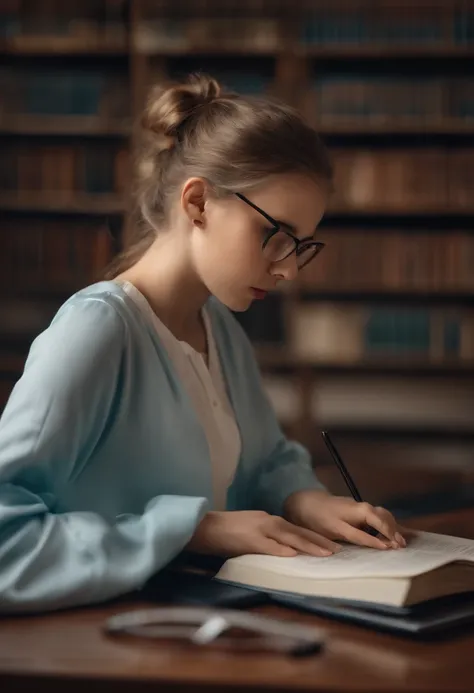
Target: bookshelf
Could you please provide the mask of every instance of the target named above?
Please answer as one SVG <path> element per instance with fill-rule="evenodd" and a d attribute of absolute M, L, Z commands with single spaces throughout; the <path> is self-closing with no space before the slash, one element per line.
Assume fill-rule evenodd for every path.
<path fill-rule="evenodd" d="M 314 449 L 317 426 L 328 425 L 338 431 L 399 436 L 469 436 L 472 427 L 465 413 L 474 408 L 474 0 L 321 0 L 275 1 L 153 0 L 7 0 L 0 10 L 0 88 L 5 97 L 0 112 L 0 195 L 2 259 L 0 377 L 2 398 L 20 373 L 28 343 L 67 294 L 96 279 L 116 249 L 127 242 L 127 192 L 132 125 L 151 83 L 199 69 L 209 71 L 231 88 L 246 93 L 273 93 L 300 109 L 326 140 L 335 161 L 337 190 L 320 230 L 328 248 L 291 286 L 239 317 L 254 343 L 267 386 L 286 429 Z M 403 399 L 415 402 L 420 415 L 407 420 Z M 439 413 L 430 411 L 435 398 L 440 402 Z"/>

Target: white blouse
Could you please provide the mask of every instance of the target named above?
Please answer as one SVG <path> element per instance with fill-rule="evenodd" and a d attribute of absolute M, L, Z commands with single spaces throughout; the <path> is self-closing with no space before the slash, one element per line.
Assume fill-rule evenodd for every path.
<path fill-rule="evenodd" d="M 233 480 L 241 451 L 241 442 L 240 433 L 231 404 L 228 397 L 219 357 L 207 311 L 203 309 L 202 313 L 208 348 L 208 366 L 204 357 L 186 342 L 178 340 L 154 312 L 144 295 L 131 282 L 121 282 L 123 289 L 152 322 L 169 355 L 179 377 L 189 395 L 198 419 L 205 433 L 208 445 L 213 482 L 214 510 L 225 510 L 227 491 Z"/>

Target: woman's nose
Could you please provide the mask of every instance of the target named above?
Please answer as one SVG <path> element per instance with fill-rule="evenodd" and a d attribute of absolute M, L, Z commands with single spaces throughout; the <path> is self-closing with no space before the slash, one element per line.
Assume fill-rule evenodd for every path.
<path fill-rule="evenodd" d="M 270 268 L 270 273 L 273 277 L 277 277 L 289 281 L 294 280 L 297 276 L 299 271 L 297 263 L 297 257 L 295 253 L 292 253 L 289 257 L 284 260 L 278 262 L 273 264 Z"/>

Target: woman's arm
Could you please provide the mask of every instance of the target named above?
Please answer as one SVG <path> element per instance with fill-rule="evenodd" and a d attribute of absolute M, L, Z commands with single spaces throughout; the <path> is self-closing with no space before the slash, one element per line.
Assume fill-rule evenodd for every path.
<path fill-rule="evenodd" d="M 141 516 L 127 517 L 112 524 L 97 514 L 89 512 L 56 513 L 54 509 L 62 487 L 80 473 L 99 441 L 119 395 L 117 390 L 126 341 L 125 324 L 112 306 L 100 299 L 88 299 L 64 306 L 49 328 L 35 340 L 29 355 L 24 374 L 16 385 L 0 421 L 0 612 L 13 612 L 45 610 L 102 601 L 139 587 L 158 569 L 168 563 L 189 541 L 206 510 L 206 500 L 202 498 L 161 496 L 151 500 Z"/>
<path fill-rule="evenodd" d="M 264 388 L 262 378 L 251 343 L 240 324 L 227 309 L 215 302 L 217 323 L 220 328 L 221 345 L 226 351 L 228 366 L 226 375 L 230 381 L 231 392 L 239 393 L 234 402 L 238 409 L 236 413 L 241 422 L 243 433 L 249 440 L 244 440 L 244 449 L 252 448 L 253 467 L 243 470 L 241 480 L 246 486 L 245 500 L 240 496 L 240 504 L 248 508 L 264 510 L 272 514 L 283 515 L 285 502 L 292 493 L 308 489 L 324 489 L 323 485 L 319 482 L 313 470 L 308 450 L 298 442 L 289 440 L 280 427 L 274 409 Z"/>

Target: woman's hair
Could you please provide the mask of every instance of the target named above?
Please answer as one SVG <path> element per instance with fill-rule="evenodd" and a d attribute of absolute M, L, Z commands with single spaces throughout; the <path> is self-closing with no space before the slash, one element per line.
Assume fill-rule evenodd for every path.
<path fill-rule="evenodd" d="M 201 177 L 207 180 L 214 194 L 221 197 L 236 192 L 243 192 L 266 181 L 271 175 L 289 173 L 300 173 L 331 183 L 332 169 L 327 152 L 316 132 L 306 124 L 298 112 L 285 104 L 266 98 L 249 97 L 222 90 L 218 82 L 210 76 L 198 74 L 190 76 L 185 82 L 153 88 L 150 92 L 145 110 L 138 124 L 138 140 L 134 160 L 133 210 L 128 246 L 112 263 L 107 272 L 107 277 L 112 278 L 133 265 L 154 241 L 158 229 L 166 225 L 171 200 L 181 184 L 189 177 Z"/>

